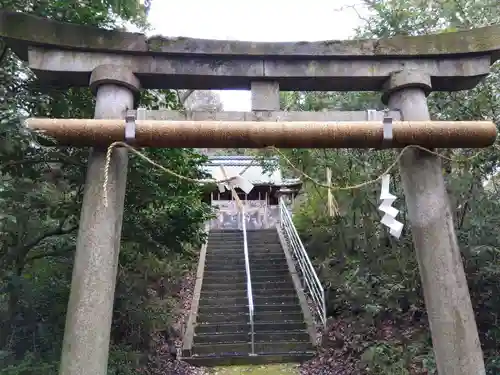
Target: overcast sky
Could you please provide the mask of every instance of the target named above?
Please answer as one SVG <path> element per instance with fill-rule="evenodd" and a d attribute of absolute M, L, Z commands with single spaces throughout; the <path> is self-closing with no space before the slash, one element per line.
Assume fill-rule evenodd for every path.
<path fill-rule="evenodd" d="M 311 0 L 295 3 L 291 0 L 180 0 L 173 1 L 165 0 L 153 0 L 148 18 L 154 29 L 153 34 L 174 37 L 179 36 L 210 39 L 257 41 L 267 42 L 274 41 L 305 41 L 347 39 L 353 36 L 354 30 L 361 22 L 355 11 L 348 6 L 361 2 L 357 0 Z M 225 110 L 250 111 L 250 95 L 248 91 L 219 91 Z M 361 7 L 355 7 L 361 14 L 365 13 Z"/>

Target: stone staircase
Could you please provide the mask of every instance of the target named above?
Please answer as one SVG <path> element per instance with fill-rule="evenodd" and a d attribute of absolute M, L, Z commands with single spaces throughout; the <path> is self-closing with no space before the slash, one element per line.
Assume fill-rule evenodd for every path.
<path fill-rule="evenodd" d="M 308 331 L 300 301 L 294 285 L 285 254 L 280 242 L 277 229 L 248 231 L 247 234 L 254 304 L 254 329 L 255 355 L 251 355 L 251 341 L 243 240 L 243 233 L 237 230 L 211 231 L 208 239 L 201 291 L 199 301 L 192 348 L 189 353 L 183 353 L 183 359 L 193 364 L 208 366 L 220 365 L 302 361 L 314 355 L 313 339 Z"/>

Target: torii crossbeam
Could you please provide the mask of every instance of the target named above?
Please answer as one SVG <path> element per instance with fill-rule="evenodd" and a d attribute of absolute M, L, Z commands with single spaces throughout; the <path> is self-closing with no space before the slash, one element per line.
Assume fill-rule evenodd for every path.
<path fill-rule="evenodd" d="M 138 120 L 133 122 L 135 134 L 133 144 L 139 147 L 151 147 L 238 148 L 263 148 L 271 145 L 282 148 L 398 148 L 414 145 L 430 148 L 478 148 L 490 146 L 494 143 L 497 133 L 496 125 L 490 121 L 403 121 L 391 122 L 392 130 L 391 140 L 384 140 L 384 123 L 375 121 L 351 122 L 277 121 L 273 122 L 237 121 L 178 121 Z M 41 132 L 55 139 L 61 145 L 84 146 L 104 146 L 117 141 L 125 141 L 126 120 L 84 119 L 39 119 L 33 118 L 26 121 L 28 128 Z"/>

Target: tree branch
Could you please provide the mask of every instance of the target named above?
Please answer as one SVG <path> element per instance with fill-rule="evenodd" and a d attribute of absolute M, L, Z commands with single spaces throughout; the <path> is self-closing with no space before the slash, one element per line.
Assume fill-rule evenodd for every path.
<path fill-rule="evenodd" d="M 69 158 L 62 158 L 60 159 L 28 159 L 13 161 L 8 162 L 4 163 L 4 166 L 12 166 L 24 164 L 50 163 L 56 163 L 69 164 L 77 166 L 84 167 L 85 165 L 77 161 L 73 160 Z"/>
<path fill-rule="evenodd" d="M 2 40 L 0 40 L 0 67 L 3 63 L 4 59 L 6 59 L 7 53 L 9 49 L 6 43 Z"/>
<path fill-rule="evenodd" d="M 60 235 L 68 234 L 78 229 L 78 225 L 75 225 L 70 227 L 66 229 L 63 229 L 63 224 L 62 222 L 61 225 L 57 228 L 47 232 L 37 237 L 33 240 L 27 244 L 23 246 L 20 250 L 22 251 L 29 252 L 29 250 L 37 245 L 44 240 L 48 238 L 53 236 Z"/>
<path fill-rule="evenodd" d="M 72 245 L 65 247 L 61 249 L 39 254 L 34 255 L 27 258 L 26 259 L 26 263 L 31 263 L 38 259 L 42 259 L 48 257 L 57 257 L 66 255 L 72 250 L 75 248 L 75 244 L 72 244 Z"/>
<path fill-rule="evenodd" d="M 193 89 L 189 89 L 191 90 L 187 90 L 183 95 L 181 95 L 179 90 L 176 90 L 178 100 L 182 108 L 185 108 L 185 103 L 189 97 L 193 94 L 195 90 Z"/>
<path fill-rule="evenodd" d="M 8 264 L 17 259 L 25 259 L 30 250 L 38 245 L 43 241 L 48 238 L 53 236 L 60 235 L 68 234 L 74 231 L 78 228 L 78 225 L 71 226 L 65 229 L 63 227 L 65 220 L 63 220 L 59 226 L 36 237 L 32 240 L 26 244 L 16 248 L 10 250 L 3 256 L 1 260 L 2 268 L 5 269 Z"/>

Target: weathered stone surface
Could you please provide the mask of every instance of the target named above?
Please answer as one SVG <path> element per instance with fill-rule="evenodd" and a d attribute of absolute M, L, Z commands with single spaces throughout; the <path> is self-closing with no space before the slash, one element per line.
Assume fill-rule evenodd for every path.
<path fill-rule="evenodd" d="M 147 39 L 144 34 L 113 31 L 87 26 L 59 22 L 23 13 L 0 10 L 0 37 L 4 38 L 12 50 L 22 58 L 26 60 L 29 46 L 56 46 L 60 48 L 91 51 L 113 51 L 148 52 Z"/>
<path fill-rule="evenodd" d="M 152 52 L 170 54 L 209 55 L 222 55 L 226 56 L 243 55 L 287 58 L 324 56 L 329 57 L 375 57 L 428 56 L 476 53 L 481 52 L 490 54 L 493 60 L 500 58 L 500 25 L 458 32 L 413 37 L 409 36 L 399 36 L 391 38 L 375 40 L 324 41 L 314 42 L 283 42 L 275 43 L 209 40 L 178 37 L 168 38 L 157 36 L 148 39 L 142 34 L 111 31 L 78 25 L 53 21 L 26 14 L 6 11 L 0 11 L 0 36 L 18 42 L 25 42 L 18 50 L 25 49 L 27 45 L 39 45 L 63 47 L 75 49 L 117 51 L 132 53 Z"/>
<path fill-rule="evenodd" d="M 433 349 L 437 367 L 437 373 L 447 375 L 486 375 L 484 361 L 467 283 L 453 221 L 454 216 L 445 187 L 441 159 L 435 155 L 418 149 L 407 149 L 399 160 L 400 172 L 417 261 L 419 266 L 425 303 L 432 337 Z M 428 77 L 418 76 L 412 72 L 403 72 L 386 83 L 390 93 L 388 103 L 391 109 L 400 110 L 405 120 L 426 121 L 430 119 L 425 89 L 428 85 Z"/>
<path fill-rule="evenodd" d="M 113 31 L 47 20 L 30 15 L 0 10 L 0 35 L 21 58 L 29 61 L 29 65 L 42 83 L 57 86 L 87 86 L 90 74 L 98 65 L 115 64 L 127 66 L 140 80 L 143 88 L 203 89 L 250 89 L 252 81 L 275 81 L 281 90 L 334 91 L 350 91 L 381 90 L 383 84 L 393 73 L 403 70 L 419 69 L 430 77 L 433 90 L 453 91 L 473 88 L 488 72 L 491 62 L 500 58 L 500 25 L 460 32 L 413 37 L 402 36 L 377 40 L 366 40 L 272 43 L 153 37 L 148 39 L 142 34 Z"/>
<path fill-rule="evenodd" d="M 272 58 L 231 58 L 209 57 L 194 59 L 186 56 L 120 54 L 96 52 L 92 53 L 76 51 L 52 50 L 37 48 L 31 48 L 29 52 L 29 65 L 41 82 L 56 86 L 87 86 L 90 73 L 99 65 L 120 64 L 129 67 L 139 79 L 143 88 L 182 89 L 250 89 L 252 82 L 263 80 L 273 81 L 279 84 L 280 90 L 329 91 L 351 91 L 380 90 L 391 74 L 404 68 L 411 69 L 419 69 L 431 77 L 433 90 L 438 91 L 463 90 L 473 88 L 490 70 L 490 56 L 480 56 L 448 58 L 419 59 L 359 60 L 354 58 L 350 60 L 326 59 L 289 61 Z"/>
<path fill-rule="evenodd" d="M 140 82 L 130 70 L 126 66 L 111 64 L 107 64 L 105 65 L 100 65 L 93 70 L 89 81 L 91 90 L 95 94 L 97 94 L 98 88 L 103 85 L 115 85 L 125 87 L 136 95 L 140 89 Z"/>
<path fill-rule="evenodd" d="M 128 115 L 136 116 L 141 120 L 199 121 L 280 121 L 318 121 L 322 121 L 326 122 L 331 121 L 382 121 L 384 117 L 384 111 L 375 111 L 370 114 L 366 111 L 323 111 L 319 112 L 311 111 L 255 111 L 249 112 L 227 111 L 216 112 L 208 111 L 185 111 L 163 110 L 144 110 L 143 117 L 139 118 L 139 111 L 132 110 L 127 112 Z M 394 120 L 401 120 L 400 111 L 389 111 L 388 115 Z"/>
<path fill-rule="evenodd" d="M 256 81 L 251 83 L 251 95 L 252 111 L 278 111 L 280 108 L 280 94 L 279 84 L 275 82 L 260 81 Z"/>
<path fill-rule="evenodd" d="M 427 72 L 420 70 L 416 69 L 414 70 L 404 70 L 394 73 L 383 86 L 384 91 L 382 97 L 382 101 L 384 104 L 388 104 L 388 101 L 391 94 L 399 90 L 407 88 L 419 88 L 423 91 L 426 96 L 430 94 L 432 90 L 431 78 Z"/>

